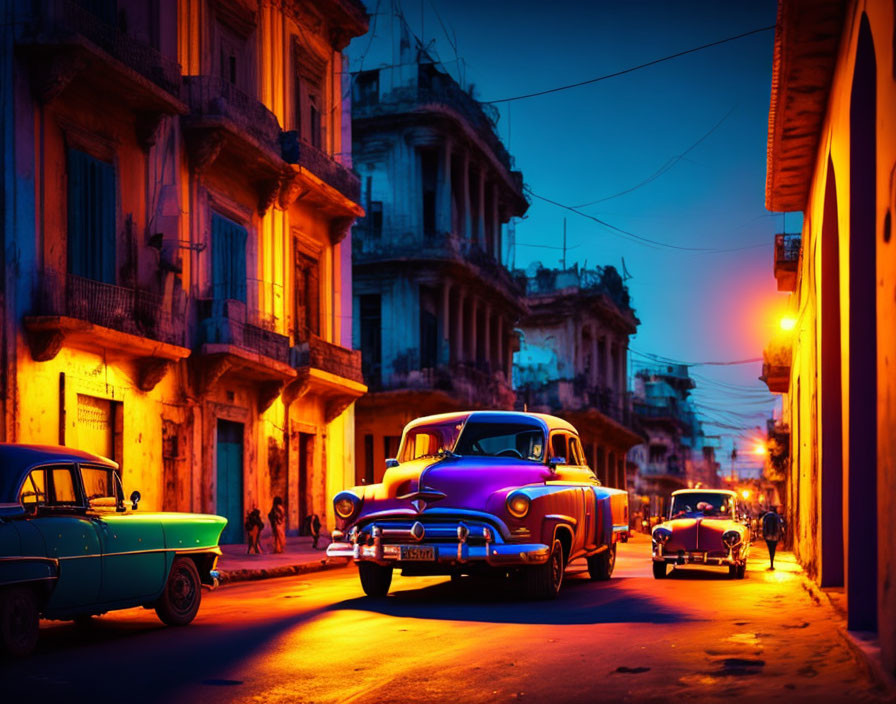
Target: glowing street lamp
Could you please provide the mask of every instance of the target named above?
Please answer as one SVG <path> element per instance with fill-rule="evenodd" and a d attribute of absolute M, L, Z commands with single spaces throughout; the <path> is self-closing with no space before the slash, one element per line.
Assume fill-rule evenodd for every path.
<path fill-rule="evenodd" d="M 796 326 L 797 321 L 794 317 L 785 315 L 780 319 L 779 324 L 781 329 L 786 332 L 792 331 Z"/>
<path fill-rule="evenodd" d="M 746 489 L 745 489 L 741 492 L 744 500 L 748 500 L 750 496 L 750 491 Z"/>

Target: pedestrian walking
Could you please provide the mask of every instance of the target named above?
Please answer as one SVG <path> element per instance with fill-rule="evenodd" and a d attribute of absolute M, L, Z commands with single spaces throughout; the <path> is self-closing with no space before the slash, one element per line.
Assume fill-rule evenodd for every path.
<path fill-rule="evenodd" d="M 261 554 L 260 541 L 260 534 L 263 529 L 264 524 L 260 516 L 260 512 L 258 508 L 254 508 L 247 513 L 246 520 L 244 526 L 247 534 L 248 550 L 248 554 Z"/>
<path fill-rule="evenodd" d="M 318 542 L 320 538 L 321 522 L 319 516 L 315 513 L 313 513 L 307 517 L 308 531 L 313 540 L 312 545 L 313 549 L 318 549 Z"/>
<path fill-rule="evenodd" d="M 763 536 L 766 542 L 768 549 L 770 561 L 770 570 L 774 570 L 774 560 L 777 544 L 784 536 L 785 525 L 783 517 L 778 512 L 778 506 L 770 507 L 768 512 L 762 517 L 762 526 Z"/>
<path fill-rule="evenodd" d="M 275 553 L 283 553 L 285 545 L 285 514 L 282 497 L 276 496 L 273 500 L 273 505 L 268 515 L 272 531 L 272 551 Z"/>

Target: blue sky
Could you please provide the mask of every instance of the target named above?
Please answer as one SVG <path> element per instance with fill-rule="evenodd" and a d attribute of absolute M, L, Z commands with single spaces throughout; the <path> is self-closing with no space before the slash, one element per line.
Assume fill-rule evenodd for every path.
<path fill-rule="evenodd" d="M 501 113 L 498 130 L 532 194 L 572 206 L 600 201 L 579 210 L 635 235 L 677 247 L 738 250 L 724 253 L 689 251 L 634 241 L 593 221 L 532 196 L 528 215 L 517 223 L 514 263 L 521 268 L 536 260 L 557 267 L 563 252 L 529 245 L 562 242 L 563 218 L 567 218 L 567 263 L 625 266 L 632 276 L 628 283 L 641 325 L 631 344 L 635 366 L 649 354 L 690 362 L 739 360 L 759 357 L 787 297 L 776 292 L 772 266 L 772 236 L 784 228 L 784 216 L 766 212 L 764 202 L 767 127 L 774 31 L 766 31 L 605 81 L 529 99 L 495 103 Z M 739 2 L 657 1 L 597 2 L 513 0 L 367 0 L 373 34 L 356 39 L 348 50 L 353 71 L 391 62 L 392 12 L 400 7 L 411 28 L 464 86 L 474 85 L 474 96 L 483 101 L 499 100 L 586 80 L 776 23 L 774 0 Z M 754 429 L 777 403 L 759 379 L 761 363 L 693 367 L 698 386 L 695 395 L 705 421 L 744 427 L 737 430 L 706 424 L 706 434 L 721 434 L 726 456 L 734 443 L 747 464 Z M 799 231 L 799 214 L 787 214 L 787 231 Z"/>

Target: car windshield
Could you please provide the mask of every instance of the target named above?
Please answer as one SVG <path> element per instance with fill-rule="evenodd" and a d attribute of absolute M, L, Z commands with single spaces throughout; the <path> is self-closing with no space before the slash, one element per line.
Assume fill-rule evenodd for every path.
<path fill-rule="evenodd" d="M 398 456 L 399 461 L 404 462 L 419 458 L 453 452 L 454 448 L 463 425 L 463 421 L 456 420 L 449 422 L 428 424 L 417 426 L 406 432 Z"/>
<path fill-rule="evenodd" d="M 727 494 L 709 492 L 703 493 L 694 492 L 673 496 L 670 512 L 670 518 L 718 517 L 731 518 L 733 497 Z"/>
<path fill-rule="evenodd" d="M 459 455 L 505 457 L 542 462 L 544 458 L 545 437 L 542 427 L 534 421 L 520 420 L 485 420 L 471 419 L 465 425 L 453 451 Z"/>

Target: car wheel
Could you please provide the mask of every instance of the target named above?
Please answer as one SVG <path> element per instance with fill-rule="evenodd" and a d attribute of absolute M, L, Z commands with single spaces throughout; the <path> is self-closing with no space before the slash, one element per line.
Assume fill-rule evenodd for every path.
<path fill-rule="evenodd" d="M 587 558 L 587 562 L 589 574 L 592 581 L 604 581 L 610 579 L 615 567 L 617 548 L 617 544 L 614 543 L 605 551 Z"/>
<path fill-rule="evenodd" d="M 659 579 L 663 579 L 667 577 L 667 566 L 665 562 L 656 562 L 656 561 L 652 563 L 653 567 L 653 574 L 654 578 Z"/>
<path fill-rule="evenodd" d="M 525 572 L 527 595 L 535 599 L 551 599 L 556 598 L 562 584 L 565 567 L 562 545 L 559 540 L 555 540 L 549 557 L 546 563 L 529 567 Z"/>
<path fill-rule="evenodd" d="M 33 651 L 37 643 L 39 632 L 39 614 L 37 601 L 33 591 L 25 587 L 15 587 L 6 590 L 0 594 L 0 648 L 8 654 L 17 657 L 25 656 Z"/>
<path fill-rule="evenodd" d="M 188 558 L 179 557 L 174 560 L 163 593 L 155 605 L 155 609 L 158 616 L 163 623 L 174 626 L 181 626 L 189 624 L 195 617 L 200 605 L 201 597 L 201 584 L 199 574 L 194 562 Z"/>
<path fill-rule="evenodd" d="M 358 569 L 362 588 L 365 594 L 370 597 L 384 597 L 388 594 L 391 584 L 394 569 L 390 566 L 382 566 L 372 562 L 358 562 Z"/>

